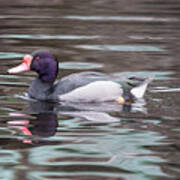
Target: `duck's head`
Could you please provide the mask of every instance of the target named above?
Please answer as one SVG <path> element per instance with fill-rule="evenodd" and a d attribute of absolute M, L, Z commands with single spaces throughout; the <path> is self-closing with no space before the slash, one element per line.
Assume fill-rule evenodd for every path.
<path fill-rule="evenodd" d="M 16 67 L 10 69 L 7 71 L 11 74 L 19 73 L 22 72 L 32 70 L 38 73 L 41 80 L 45 82 L 52 82 L 56 79 L 58 72 L 58 63 L 55 57 L 49 52 L 45 50 L 37 50 L 39 51 L 35 51 L 31 54 L 25 55 L 23 59 L 23 63 Z"/>

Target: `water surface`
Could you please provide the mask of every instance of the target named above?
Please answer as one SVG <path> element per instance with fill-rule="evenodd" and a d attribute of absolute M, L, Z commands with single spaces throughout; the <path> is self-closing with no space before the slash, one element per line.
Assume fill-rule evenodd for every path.
<path fill-rule="evenodd" d="M 179 167 L 180 147 L 179 141 L 180 135 L 180 125 L 179 121 L 180 113 L 180 72 L 179 54 L 180 40 L 179 32 L 180 26 L 180 2 L 176 1 L 139 0 L 129 1 L 114 0 L 110 1 L 105 0 L 77 1 L 73 0 L 65 1 L 25 1 L 17 0 L 11 1 L 7 0 L 1 3 L 0 24 L 0 39 L 1 43 L 0 50 L 0 125 L 0 179 L 45 179 L 49 180 L 56 179 L 109 180 L 122 179 L 132 180 L 159 179 L 170 180 L 179 179 L 180 175 Z M 37 49 L 47 49 L 58 57 L 60 72 L 58 78 L 75 72 L 88 71 L 88 70 L 106 73 L 115 76 L 117 81 L 122 76 L 136 75 L 141 76 L 154 76 L 154 81 L 150 84 L 145 98 L 130 105 L 121 106 L 114 103 L 88 104 L 55 104 L 29 101 L 24 95 L 30 83 L 36 74 L 31 72 L 15 75 L 7 75 L 7 69 L 20 63 L 23 56 Z"/>

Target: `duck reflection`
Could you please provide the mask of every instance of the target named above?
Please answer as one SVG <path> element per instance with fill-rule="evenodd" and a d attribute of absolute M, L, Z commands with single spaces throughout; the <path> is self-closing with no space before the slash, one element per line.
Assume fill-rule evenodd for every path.
<path fill-rule="evenodd" d="M 29 129 L 29 130 L 32 134 L 33 135 L 34 135 L 42 137 L 49 137 L 55 135 L 56 131 L 57 123 L 57 115 L 53 113 L 49 113 L 51 112 L 47 113 L 42 113 L 35 115 L 36 118 L 33 122 L 32 120 L 32 125 Z"/>
<path fill-rule="evenodd" d="M 47 138 L 55 135 L 57 126 L 58 126 L 57 118 L 57 114 L 53 111 L 54 107 L 54 104 L 50 103 L 42 102 L 38 102 L 28 101 L 28 113 L 15 113 L 17 112 L 10 113 L 10 116 L 17 117 L 27 117 L 27 119 L 25 120 L 18 120 L 8 121 L 8 124 L 10 127 L 20 131 L 24 136 L 25 134 L 25 139 L 22 140 L 23 143 L 36 144 L 40 144 L 45 143 L 48 141 L 46 140 L 41 139 L 41 137 Z M 33 120 L 28 120 L 31 119 Z"/>
<path fill-rule="evenodd" d="M 90 121 L 107 123 L 114 122 L 120 122 L 120 118 L 112 115 L 112 112 L 125 113 L 140 111 L 142 112 L 146 112 L 146 110 L 143 103 L 139 104 L 130 104 L 120 105 L 115 103 L 87 104 L 81 104 L 65 103 L 57 104 L 48 102 L 36 101 L 28 101 L 28 113 L 10 113 L 10 116 L 17 117 L 27 117 L 26 120 L 22 120 L 16 121 L 18 120 L 9 121 L 8 124 L 9 126 L 18 130 L 22 133 L 25 137 L 22 142 L 32 144 L 42 144 L 47 143 L 47 139 L 43 139 L 42 137 L 47 138 L 55 135 L 58 124 L 58 116 L 63 115 L 73 117 L 78 117 L 78 118 Z M 29 121 L 28 119 L 33 119 Z"/>

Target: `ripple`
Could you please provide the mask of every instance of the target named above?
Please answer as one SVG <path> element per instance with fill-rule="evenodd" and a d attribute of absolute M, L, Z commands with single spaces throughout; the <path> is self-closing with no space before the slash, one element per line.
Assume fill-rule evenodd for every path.
<path fill-rule="evenodd" d="M 90 21 L 131 21 L 154 22 L 179 22 L 179 19 L 177 18 L 168 18 L 164 17 L 158 18 L 160 17 L 146 16 L 81 16 L 77 15 L 59 16 L 55 16 L 57 17 L 51 16 L 43 16 L 29 15 L 25 16 L 17 15 L 2 15 L 1 14 L 0 19 L 55 19 L 53 18 L 60 19 L 71 19 L 75 20 Z"/>
<path fill-rule="evenodd" d="M 11 52 L 0 52 L 0 59 L 6 59 L 15 58 L 19 58 L 24 56 L 24 54 Z"/>
<path fill-rule="evenodd" d="M 54 17 L 50 16 L 35 16 L 31 15 L 33 16 L 29 15 L 25 16 L 19 15 L 2 15 L 1 14 L 0 19 L 50 19 Z"/>
<path fill-rule="evenodd" d="M 63 18 L 76 20 L 80 20 L 87 21 L 85 20 L 101 21 L 110 21 L 108 20 L 113 21 L 137 21 L 150 22 L 154 21 L 161 22 L 170 22 L 175 21 L 173 22 L 179 21 L 178 19 L 174 18 L 159 18 L 155 17 L 139 16 L 134 17 L 136 16 L 77 16 L 73 15 L 71 16 L 66 16 Z"/>
<path fill-rule="evenodd" d="M 68 40 L 74 40 L 89 39 L 96 39 L 100 37 L 101 36 L 96 36 L 80 35 L 55 35 L 39 34 L 33 34 L 35 35 L 31 34 L 3 34 L 5 35 L 0 35 L 0 38 L 6 38 L 21 39 L 38 39 L 42 40 L 46 39 L 44 40 L 48 39 L 46 40 L 50 39 L 57 40 L 55 39 Z"/>
<path fill-rule="evenodd" d="M 75 47 L 83 49 L 91 50 L 108 51 L 113 51 L 130 52 L 148 52 L 146 51 L 150 52 L 159 51 L 164 51 L 164 49 L 160 47 L 144 45 L 79 45 L 75 46 Z"/>
<path fill-rule="evenodd" d="M 165 89 L 154 89 L 150 91 L 152 92 L 180 92 L 180 88 L 169 88 Z"/>
<path fill-rule="evenodd" d="M 10 75 L 3 74 L 3 76 L 1 73 L 0 78 L 5 79 L 21 79 L 22 77 L 22 76 L 12 74 Z M 32 80 L 32 77 L 24 76 L 23 77 L 23 79 L 28 79 Z"/>
<path fill-rule="evenodd" d="M 62 171 L 60 168 L 58 173 L 58 171 L 46 171 L 48 172 L 42 171 L 36 171 L 28 173 L 28 176 L 31 180 L 33 176 L 33 179 L 44 179 L 42 180 L 49 179 L 64 179 L 62 180 L 79 179 L 87 180 L 89 179 L 94 180 L 99 179 L 97 180 L 121 179 L 125 179 L 126 176 L 127 178 L 127 179 L 132 176 L 132 177 L 134 176 L 129 174 L 131 173 L 130 171 L 128 172 L 120 171 L 120 169 L 118 173 L 116 173 L 116 170 L 109 172 L 109 169 L 102 167 L 100 167 L 105 169 L 105 171 L 104 172 L 100 171 L 101 172 L 93 171 L 92 170 L 93 168 L 97 168 L 95 167 L 92 168 L 90 165 L 90 172 L 84 170 L 81 172 L 76 171 L 76 167 L 74 166 L 66 168 L 68 169 L 67 171 L 65 166 L 65 172 L 62 172 Z M 69 172 L 69 169 L 73 169 L 73 168 L 75 169 L 71 172 Z M 99 170 L 99 168 L 96 169 Z M 134 178 L 129 178 L 132 179 Z M 87 166 L 86 168 L 88 168 Z M 120 178 L 121 177 L 123 178 Z"/>
<path fill-rule="evenodd" d="M 22 87 L 26 86 L 24 87 L 29 86 L 27 83 L 21 82 L 8 82 L 10 81 L 7 82 L 3 81 L 5 82 L 1 81 L 0 80 L 0 85 L 8 85 L 12 86 L 10 85 L 17 86 L 24 86 Z"/>
<path fill-rule="evenodd" d="M 95 63 L 81 62 L 62 62 L 59 64 L 59 68 L 64 69 L 93 69 L 102 68 L 103 66 L 103 65 L 99 63 Z"/>
<path fill-rule="evenodd" d="M 131 35 L 133 36 L 129 36 L 129 38 L 137 40 L 149 39 L 152 40 L 161 40 L 165 38 L 163 37 L 159 37 L 147 36 L 143 36 Z M 174 39 L 172 38 L 174 37 L 170 38 L 168 39 Z M 166 38 L 167 40 L 167 37 Z"/>
<path fill-rule="evenodd" d="M 11 164 L 15 165 L 18 164 L 18 160 L 20 157 L 21 156 L 17 153 L 11 150 L 1 150 L 0 153 L 1 157 L 0 162 L 0 164 L 9 164 L 7 165 Z"/>
<path fill-rule="evenodd" d="M 164 71 L 140 71 L 138 72 L 129 72 L 117 73 L 113 73 L 113 75 L 118 77 L 127 76 L 127 77 L 132 76 L 147 77 L 151 76 L 156 80 L 167 80 L 176 79 L 172 77 L 168 77 L 174 74 L 174 72 L 170 71 L 162 72 Z"/>

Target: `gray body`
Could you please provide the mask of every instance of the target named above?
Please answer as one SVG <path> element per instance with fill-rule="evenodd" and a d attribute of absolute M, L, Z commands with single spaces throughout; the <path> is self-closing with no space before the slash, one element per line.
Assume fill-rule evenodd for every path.
<path fill-rule="evenodd" d="M 151 78 L 138 78 L 134 77 L 118 79 L 119 82 L 117 83 L 115 78 L 102 73 L 94 72 L 84 72 L 72 74 L 63 78 L 56 83 L 44 83 L 41 79 L 37 78 L 33 81 L 28 91 L 29 96 L 36 99 L 41 100 L 57 101 L 88 102 L 96 102 L 111 101 L 115 100 L 122 95 L 126 99 L 138 98 L 142 98 L 145 92 L 146 88 L 148 84 L 151 80 Z"/>

